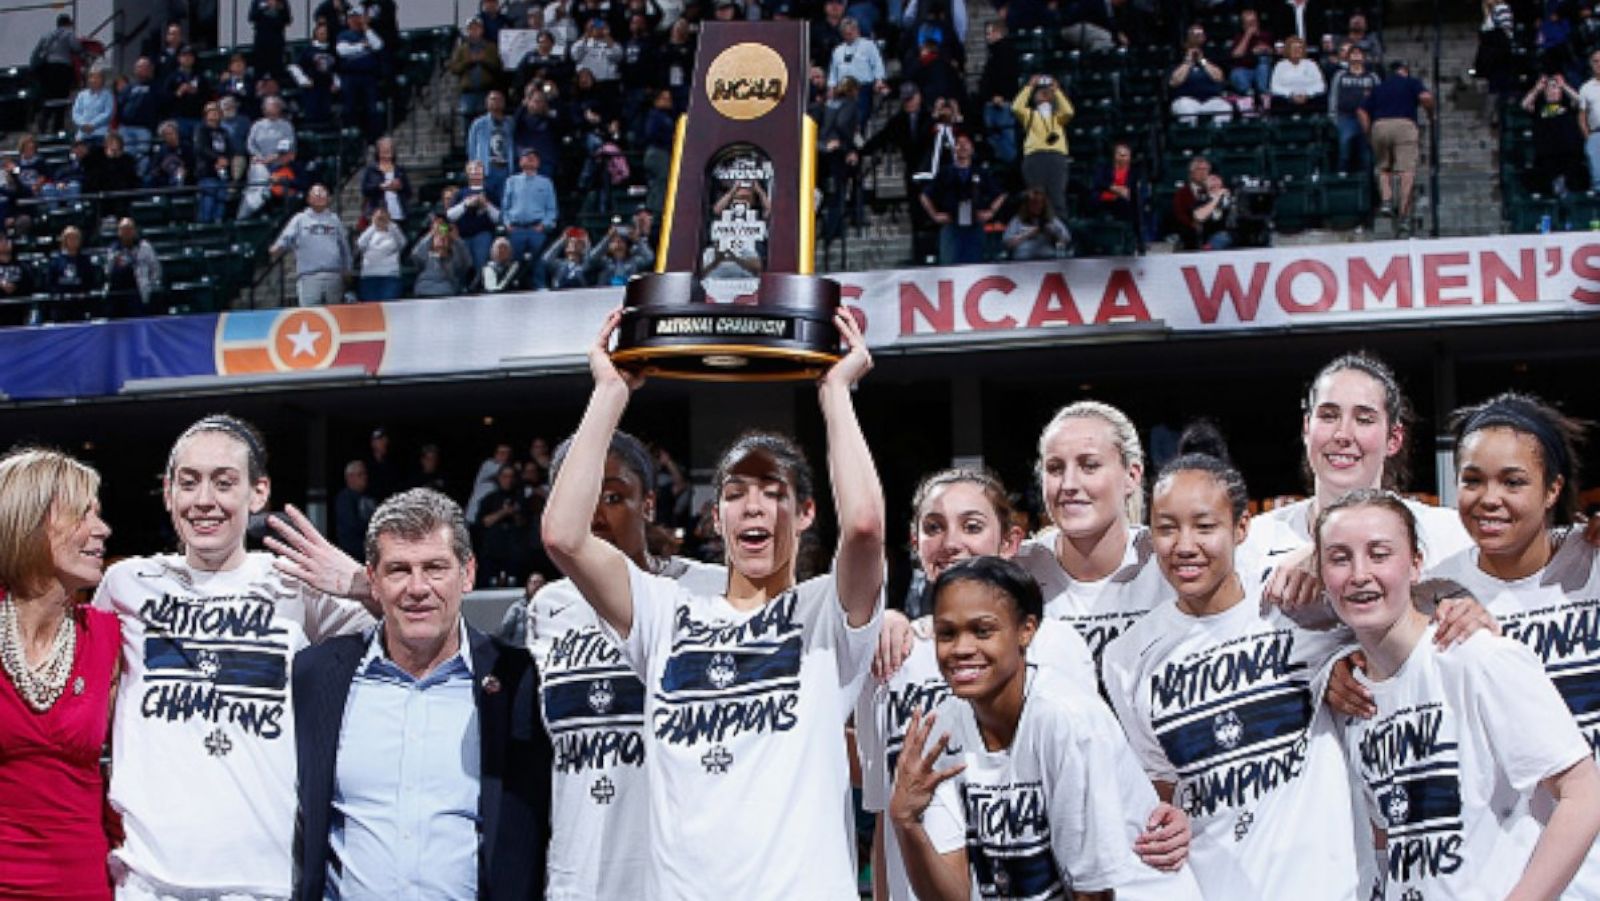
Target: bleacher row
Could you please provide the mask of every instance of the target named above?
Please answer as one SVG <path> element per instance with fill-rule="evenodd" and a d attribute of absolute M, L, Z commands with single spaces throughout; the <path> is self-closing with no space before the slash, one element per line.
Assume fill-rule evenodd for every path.
<path fill-rule="evenodd" d="M 1054 31 L 1033 29 L 1014 35 L 1023 77 L 1043 71 L 1060 79 L 1078 111 L 1070 127 L 1072 202 L 1067 218 L 1082 255 L 1132 253 L 1141 243 L 1129 224 L 1098 215 L 1088 202 L 1094 163 L 1108 158 L 1113 143 L 1128 142 L 1150 177 L 1143 201 L 1144 231 L 1156 237 L 1166 232 L 1174 193 L 1180 188 L 1193 155 L 1205 154 L 1228 181 L 1271 182 L 1266 189 L 1275 196 L 1274 224 L 1279 231 L 1321 226 L 1347 229 L 1369 219 L 1371 202 L 1370 173 L 1336 173 L 1330 122 L 1324 115 L 1239 117 L 1226 124 L 1183 125 L 1168 114 L 1167 74 L 1180 56 L 1177 48 L 1154 43 L 1090 53 L 1064 47 Z M 163 305 L 171 313 L 214 309 L 251 290 L 258 260 L 292 209 L 272 209 L 264 219 L 207 226 L 181 223 L 193 213 L 191 189 L 134 201 L 131 211 L 163 261 L 166 289 Z M 582 144 L 570 139 L 557 186 L 564 220 L 598 237 L 615 217 L 628 215 L 645 194 L 641 153 L 629 152 L 632 183 L 598 190 L 580 188 L 576 176 L 584 160 Z M 403 121 L 419 92 L 432 80 L 457 37 L 454 28 L 433 28 L 406 32 L 388 115 L 391 128 Z M 357 169 L 368 151 L 353 128 L 340 131 L 300 132 L 301 156 L 333 186 Z M 414 239 L 426 223 L 433 203 L 448 186 L 462 184 L 465 154 L 457 133 L 453 150 L 434 166 L 409 169 L 416 195 L 404 230 Z M 100 201 L 84 198 L 43 208 L 20 252 L 42 265 L 64 225 L 98 222 Z M 32 114 L 25 70 L 0 71 L 0 128 L 24 126 Z M 1219 13 L 1204 21 L 1214 38 L 1209 53 L 1225 61 L 1235 16 Z M 199 63 L 209 75 L 223 72 L 237 47 L 204 52 Z M 45 154 L 65 155 L 68 146 L 65 134 L 40 139 Z M 1329 10 L 1327 28 L 1337 33 L 1354 7 Z M 292 101 L 296 87 L 287 81 L 282 92 Z M 290 59 L 302 44 L 292 42 Z"/>
<path fill-rule="evenodd" d="M 1561 196 L 1530 189 L 1528 174 L 1534 167 L 1534 141 L 1531 115 L 1511 98 L 1506 98 L 1500 107 L 1501 127 L 1499 141 L 1500 181 L 1504 227 L 1509 233 L 1532 233 L 1543 231 L 1600 230 L 1600 185 L 1591 185 L 1587 191 L 1570 191 Z"/>
<path fill-rule="evenodd" d="M 196 188 L 188 187 L 81 196 L 63 200 L 31 199 L 22 204 L 33 220 L 27 234 L 14 238 L 14 254 L 33 271 L 35 285 L 43 284 L 46 267 L 64 228 L 75 225 L 87 235 L 100 234 L 83 248 L 96 268 L 103 266 L 105 246 L 111 235 L 102 225 L 108 213 L 125 210 L 155 250 L 163 268 L 163 286 L 152 299 L 156 313 L 206 312 L 229 307 L 256 289 L 257 267 L 272 241 L 297 207 L 272 204 L 250 219 L 222 223 L 196 224 Z M 391 130 L 406 121 L 454 45 L 458 33 L 453 28 L 437 27 L 403 32 L 405 48 L 397 58 L 405 61 L 393 80 L 386 111 Z M 322 181 L 334 190 L 363 165 L 369 152 L 358 129 L 326 126 L 315 130 L 297 122 L 297 159 L 304 164 L 309 182 Z M 100 296 L 53 297 L 39 295 L 0 302 L 0 320 L 9 323 L 74 319 L 103 314 L 106 300 Z M 26 130 L 36 112 L 26 85 L 27 69 L 0 70 L 0 129 Z M 66 161 L 73 141 L 69 132 L 37 135 L 40 154 L 49 170 Z M 234 52 L 249 53 L 248 46 L 207 51 L 197 59 L 209 76 L 223 72 Z M 292 105 L 297 91 L 292 81 L 284 82 L 281 93 Z M 289 59 L 299 48 L 290 42 Z"/>
<path fill-rule="evenodd" d="M 1076 114 L 1067 131 L 1073 160 L 1067 222 L 1081 255 L 1134 252 L 1135 239 L 1128 224 L 1096 213 L 1090 194 L 1095 163 L 1109 159 L 1112 147 L 1120 141 L 1129 144 L 1150 178 L 1143 208 L 1145 231 L 1158 237 L 1169 232 L 1173 196 L 1186 179 L 1191 159 L 1204 154 L 1215 170 L 1237 188 L 1246 179 L 1274 197 L 1273 227 L 1284 232 L 1320 227 L 1348 229 L 1370 222 L 1372 202 L 1371 172 L 1337 172 L 1337 150 L 1332 122 L 1325 114 L 1264 115 L 1247 111 L 1224 123 L 1183 124 L 1170 114 L 1167 77 L 1181 56 L 1176 48 L 1155 44 L 1087 52 L 1063 47 L 1055 35 L 1043 29 L 1030 29 L 1014 36 L 1024 79 L 1039 72 L 1056 77 L 1071 97 Z M 1213 39 L 1207 45 L 1208 58 L 1226 65 L 1238 16 L 1220 13 L 1200 17 Z M 1328 33 L 1342 34 L 1347 19 L 1359 6 L 1328 10 Z"/>

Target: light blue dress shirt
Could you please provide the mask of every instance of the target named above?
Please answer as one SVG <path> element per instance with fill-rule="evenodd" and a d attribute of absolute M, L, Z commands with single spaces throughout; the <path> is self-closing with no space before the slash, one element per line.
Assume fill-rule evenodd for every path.
<path fill-rule="evenodd" d="M 537 223 L 553 229 L 559 217 L 556 194 L 550 179 L 537 173 L 531 176 L 519 173 L 507 179 L 502 196 L 501 210 L 503 220 L 510 225 L 525 226 Z"/>
<path fill-rule="evenodd" d="M 373 627 L 367 650 L 356 670 L 341 728 L 334 789 L 326 897 L 330 899 L 473 899 L 477 897 L 480 763 L 480 734 L 474 697 L 469 638 L 462 624 L 460 651 L 418 681 L 395 664 L 383 650 L 381 626 Z"/>
<path fill-rule="evenodd" d="M 92 125 L 86 136 L 100 139 L 105 138 L 114 109 L 112 92 L 106 88 L 96 93 L 86 88 L 75 97 L 71 113 L 75 126 Z"/>

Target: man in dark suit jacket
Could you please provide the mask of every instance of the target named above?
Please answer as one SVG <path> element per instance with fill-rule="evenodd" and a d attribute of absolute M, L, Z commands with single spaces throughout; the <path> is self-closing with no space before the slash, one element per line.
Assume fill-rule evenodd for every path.
<path fill-rule="evenodd" d="M 540 722 L 538 677 L 528 653 L 477 632 L 460 617 L 461 598 L 473 585 L 475 563 L 460 507 L 432 489 L 415 489 L 390 497 L 373 515 L 366 541 L 367 577 L 385 616 L 373 631 L 332 639 L 306 649 L 295 658 L 293 674 L 299 805 L 294 842 L 294 898 L 316 901 L 336 887 L 342 896 L 382 895 L 411 886 L 438 898 L 535 899 L 543 897 L 550 800 L 551 747 Z"/>

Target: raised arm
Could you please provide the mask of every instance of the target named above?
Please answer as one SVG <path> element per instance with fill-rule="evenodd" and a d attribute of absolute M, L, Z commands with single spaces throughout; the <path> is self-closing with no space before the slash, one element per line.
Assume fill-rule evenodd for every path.
<path fill-rule="evenodd" d="M 611 311 L 588 355 L 595 388 L 548 499 L 542 519 L 542 541 L 553 562 L 570 578 L 600 617 L 625 638 L 632 629 L 633 602 L 627 558 L 614 546 L 592 534 L 591 527 L 611 438 L 621 419 L 632 391 L 642 383 L 642 378 L 618 370 L 608 356 L 609 342 L 621 319 L 621 309 Z"/>
<path fill-rule="evenodd" d="M 835 569 L 838 593 L 851 627 L 860 627 L 872 619 L 882 587 L 884 574 L 885 509 L 881 484 L 853 405 L 851 389 L 873 366 L 863 335 L 850 312 L 841 309 L 834 318 L 849 352 L 823 376 L 819 389 L 820 406 L 826 424 L 829 468 L 838 517 L 839 535 Z"/>

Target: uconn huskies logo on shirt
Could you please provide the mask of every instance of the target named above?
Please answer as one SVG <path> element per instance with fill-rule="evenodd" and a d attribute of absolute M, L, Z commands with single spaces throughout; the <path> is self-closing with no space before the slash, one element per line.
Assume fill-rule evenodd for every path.
<path fill-rule="evenodd" d="M 1290 629 L 1281 629 L 1237 638 L 1170 663 L 1151 677 L 1148 687 L 1153 729 L 1161 746 L 1180 776 L 1176 802 L 1190 817 L 1210 816 L 1247 806 L 1298 775 L 1303 770 L 1309 724 L 1313 713 L 1305 664 L 1292 659 L 1295 636 Z"/>
<path fill-rule="evenodd" d="M 543 711 L 552 742 L 556 772 L 602 771 L 615 766 L 642 767 L 645 758 L 643 733 L 645 694 L 643 685 L 622 662 L 619 650 L 594 627 L 568 630 L 554 638 L 543 662 Z"/>
<path fill-rule="evenodd" d="M 1404 785 L 1395 785 L 1388 794 L 1380 799 L 1380 803 L 1386 815 L 1390 827 L 1402 826 L 1406 823 L 1410 809 L 1409 797 Z"/>
<path fill-rule="evenodd" d="M 591 684 L 588 693 L 588 701 L 591 709 L 597 714 L 603 715 L 611 709 L 615 696 L 610 679 L 600 679 Z"/>
<path fill-rule="evenodd" d="M 733 684 L 738 674 L 737 664 L 731 654 L 713 654 L 707 669 L 707 678 L 717 689 L 725 689 Z"/>
<path fill-rule="evenodd" d="M 1243 736 L 1244 728 L 1237 713 L 1231 709 L 1217 715 L 1213 722 L 1214 736 L 1218 746 L 1226 750 L 1231 750 L 1238 745 Z"/>
<path fill-rule="evenodd" d="M 1459 781 L 1459 763 L 1454 718 L 1441 703 L 1430 703 L 1402 709 L 1377 721 L 1354 721 L 1360 773 L 1387 827 L 1388 880 L 1416 892 L 1418 883 L 1457 872 L 1463 864 L 1462 808 Z"/>
<path fill-rule="evenodd" d="M 796 726 L 803 647 L 802 625 L 793 618 L 799 595 L 791 590 L 741 622 L 699 620 L 686 606 L 677 610 L 672 646 L 655 692 L 657 702 L 651 724 L 656 736 L 667 744 L 689 746 L 705 743 L 720 746 L 741 735 L 789 731 Z M 726 771 L 733 759 L 725 747 L 708 771 Z"/>

